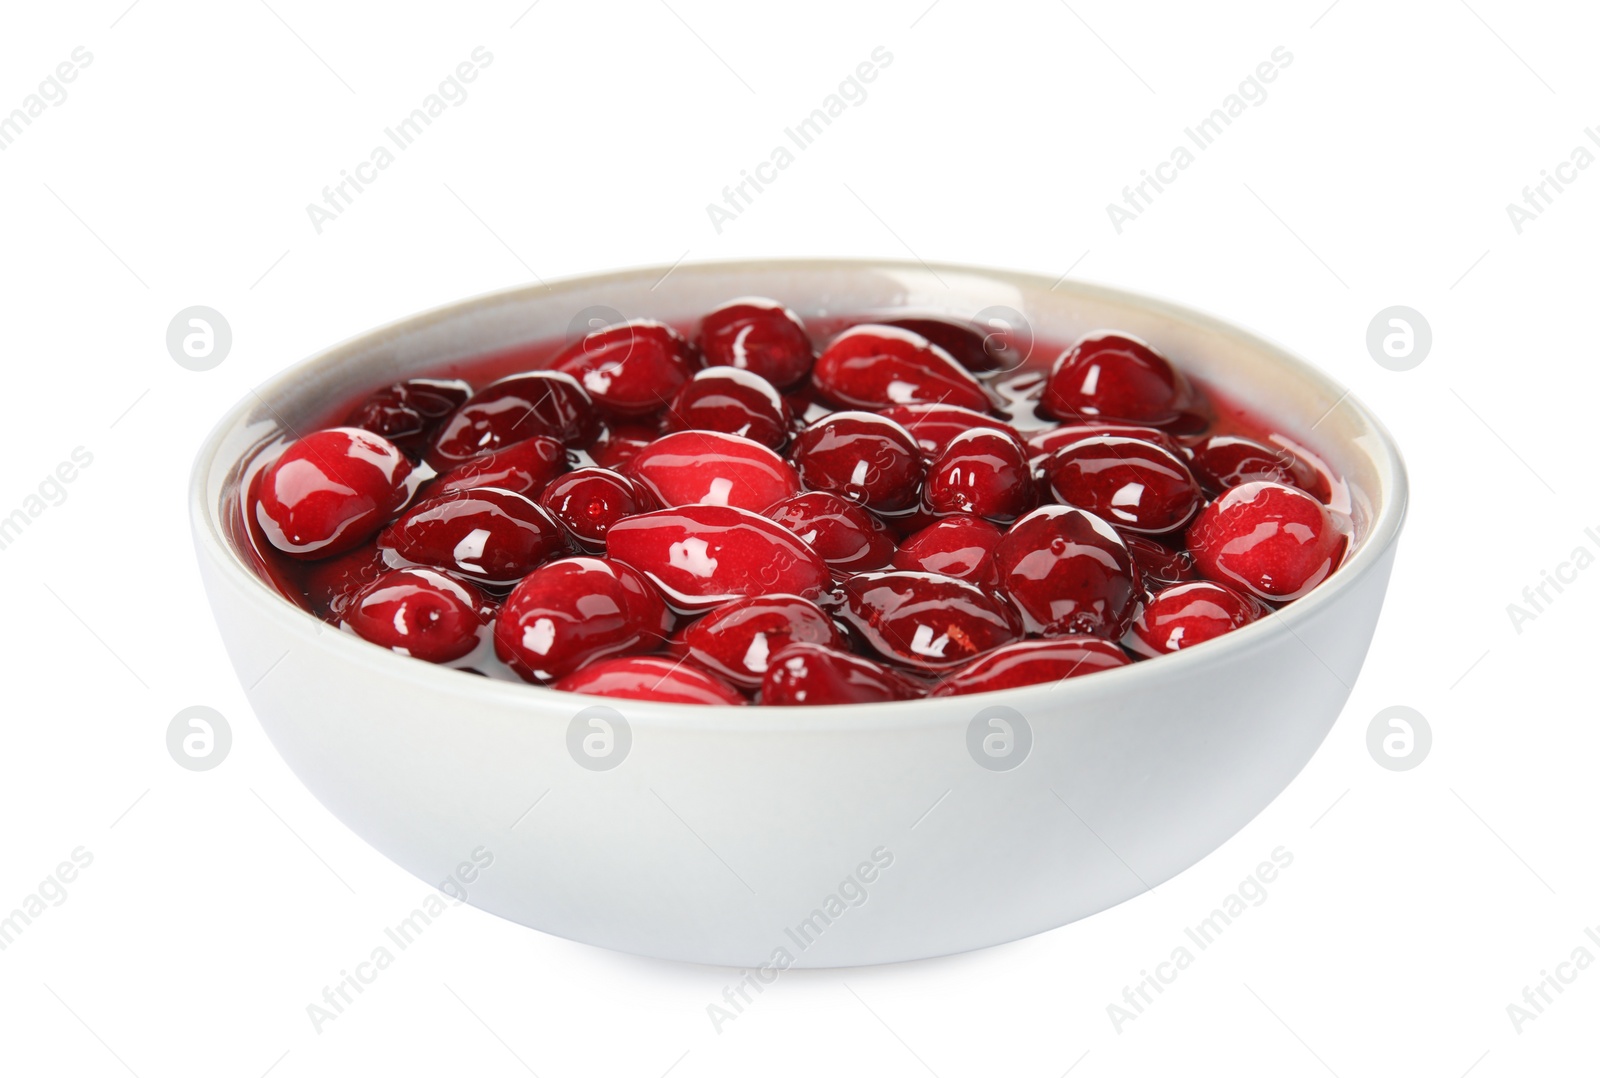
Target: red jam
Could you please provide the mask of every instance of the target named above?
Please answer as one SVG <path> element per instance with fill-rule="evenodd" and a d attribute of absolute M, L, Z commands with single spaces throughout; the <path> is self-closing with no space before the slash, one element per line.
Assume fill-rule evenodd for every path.
<path fill-rule="evenodd" d="M 807 323 L 776 299 L 739 297 L 685 326 L 636 319 L 565 342 L 536 343 L 456 363 L 331 406 L 323 428 L 273 449 L 251 486 L 245 521 L 270 578 L 312 614 L 409 657 L 572 692 L 702 706 L 858 704 L 997 691 L 1092 674 L 1200 644 L 1253 623 L 1325 582 L 1346 556 L 1353 534 L 1347 489 L 1317 458 L 1194 380 L 1149 343 L 1108 330 L 1024 357 L 1003 349 L 982 327 L 909 310 Z"/>

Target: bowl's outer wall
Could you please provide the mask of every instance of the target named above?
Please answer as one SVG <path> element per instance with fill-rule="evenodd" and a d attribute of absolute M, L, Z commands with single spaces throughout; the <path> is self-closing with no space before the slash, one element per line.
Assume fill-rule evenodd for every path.
<path fill-rule="evenodd" d="M 986 699 L 930 699 L 913 727 L 856 731 L 822 727 L 748 736 L 634 721 L 631 752 L 614 771 L 585 771 L 566 751 L 567 726 L 579 705 L 530 689 L 524 706 L 466 701 L 460 693 L 352 676 L 340 659 L 255 616 L 245 595 L 208 565 L 205 574 L 225 641 L 254 708 L 281 756 L 325 805 L 369 843 L 427 882 L 441 882 L 480 845 L 495 859 L 468 891 L 475 906 L 570 939 L 651 956 L 752 968 L 770 961 L 781 946 L 797 966 L 866 965 L 958 952 L 1029 935 L 1096 912 L 1163 882 L 1217 847 L 1265 807 L 1303 767 L 1334 721 L 1360 668 L 1387 586 L 1390 555 L 1341 601 L 1291 634 L 1268 636 L 1260 647 L 1143 693 L 1110 692 L 1061 707 L 1045 692 L 1006 700 L 1028 720 L 1035 742 L 1023 764 L 1007 772 L 985 771 L 967 752 L 967 726 Z M 894 861 L 863 889 L 867 896 L 803 948 L 789 934 L 882 847 Z"/>
<path fill-rule="evenodd" d="M 1398 519 L 1327 603 L 1308 604 L 1291 631 L 1254 632 L 1247 647 L 1219 648 L 1212 663 L 1163 660 L 1122 672 L 982 697 L 927 699 L 893 722 L 842 725 L 813 709 L 745 733 L 727 723 L 672 722 L 655 706 L 608 702 L 631 721 L 632 751 L 613 771 L 584 770 L 567 750 L 568 722 L 589 701 L 531 687 L 479 692 L 467 675 L 385 676 L 417 664 L 367 648 L 266 594 L 216 535 L 230 471 L 244 447 L 278 433 L 276 422 L 244 409 L 197 467 L 196 539 L 203 576 L 229 654 L 270 739 L 307 788 L 370 844 L 419 877 L 438 884 L 482 846 L 494 861 L 467 889 L 473 905 L 551 933 L 632 953 L 715 964 L 829 966 L 888 962 L 970 950 L 1056 927 L 1141 893 L 1204 857 L 1261 811 L 1307 762 L 1341 710 L 1371 641 L 1393 560 Z M 1211 325 L 1183 326 L 1126 298 L 1070 285 L 1042 297 L 1010 278 L 973 277 L 956 303 L 911 267 L 682 267 L 651 310 L 628 309 L 637 281 L 591 286 L 558 310 L 609 304 L 633 316 L 702 310 L 733 294 L 772 293 L 803 309 L 850 304 L 939 306 L 967 315 L 987 304 L 1008 303 L 1059 337 L 1107 324 L 1140 332 L 1217 380 L 1259 378 L 1257 403 L 1307 437 L 1338 387 L 1271 381 L 1272 358 Z M 334 350 L 342 359 L 263 394 L 290 425 L 341 391 L 359 390 L 452 354 L 467 354 L 566 329 L 528 313 L 551 301 L 529 290 Z M 1334 412 L 1320 442 L 1352 485 L 1366 530 L 1377 515 L 1400 513 L 1404 478 L 1384 475 L 1380 432 Z M 1033 731 L 1032 751 L 1013 771 L 986 771 L 968 751 L 968 726 L 982 707 L 1015 707 Z M 352 664 L 351 645 L 373 653 Z"/>

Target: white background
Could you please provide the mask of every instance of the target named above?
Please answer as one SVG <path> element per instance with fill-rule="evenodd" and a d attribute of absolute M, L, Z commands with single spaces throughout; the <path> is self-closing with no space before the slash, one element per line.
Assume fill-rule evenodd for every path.
<path fill-rule="evenodd" d="M 0 156 L 4 427 L 0 515 L 11 512 L 79 445 L 94 461 L 0 558 L 5 698 L 0 723 L 0 914 L 22 900 L 80 845 L 94 862 L 0 957 L 0 1071 L 91 1075 L 616 1074 L 1120 1075 L 1194 1072 L 1284 1076 L 1572 1074 L 1593 1057 L 1600 965 L 1518 1032 L 1505 1009 L 1600 926 L 1594 605 L 1600 570 L 1587 570 L 1519 633 L 1505 610 L 1600 527 L 1591 438 L 1598 379 L 1593 321 L 1600 168 L 1586 171 L 1519 235 L 1505 210 L 1599 125 L 1592 11 L 1506 0 L 1119 5 L 1099 0 L 830 2 L 778 7 L 682 0 L 583 5 L 571 0 L 326 5 L 297 0 L 8 5 L 0 38 L 0 113 L 15 107 L 80 44 L 94 61 Z M 1288 344 L 1343 381 L 1387 421 L 1408 455 L 1415 502 L 1370 660 L 1341 719 L 1304 774 L 1242 833 L 1181 877 L 1092 919 L 987 952 L 896 967 L 790 974 L 719 1034 L 705 1012 L 735 972 L 635 959 L 547 937 L 465 907 L 452 911 L 319 1034 L 304 1009 L 429 892 L 346 831 L 295 780 L 262 737 L 213 631 L 188 541 L 184 494 L 191 455 L 220 412 L 275 371 L 349 334 L 441 302 L 529 280 L 680 258 L 909 254 L 1127 285 L 1213 311 Z M 495 59 L 454 107 L 319 236 L 304 211 L 479 44 Z M 880 44 L 894 56 L 869 93 L 719 235 L 704 210 Z M 1119 236 L 1104 210 L 1280 44 L 1294 59 L 1252 109 Z M 1140 1017 L 1117 1031 L 1106 1009 L 1280 844 L 1294 865 Z M 163 343 L 171 316 L 196 303 L 221 310 L 234 330 L 232 353 L 212 372 L 181 370 Z M 172 715 L 200 703 L 232 720 L 232 755 L 206 774 L 176 767 L 163 742 Z M 1420 709 L 1435 733 L 1429 758 L 1407 773 L 1380 769 L 1365 746 L 1371 716 L 1395 703 Z M 1367 322 L 1394 303 L 1416 307 L 1433 326 L 1434 349 L 1416 370 L 1390 372 L 1367 354 Z"/>

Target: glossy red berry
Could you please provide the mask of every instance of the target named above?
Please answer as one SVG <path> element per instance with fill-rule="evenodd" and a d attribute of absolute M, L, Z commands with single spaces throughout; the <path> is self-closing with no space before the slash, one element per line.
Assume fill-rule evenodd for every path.
<path fill-rule="evenodd" d="M 1268 609 L 1254 598 L 1212 581 L 1197 581 L 1172 586 L 1158 591 L 1141 605 L 1125 642 L 1130 649 L 1145 657 L 1156 657 L 1204 642 L 1251 622 L 1266 614 Z"/>
<path fill-rule="evenodd" d="M 815 398 L 806 384 L 795 390 L 783 391 L 783 396 L 791 417 L 791 434 L 801 429 L 828 411 L 825 404 Z"/>
<path fill-rule="evenodd" d="M 723 305 L 704 317 L 699 328 L 697 343 L 707 369 L 725 367 L 748 371 L 760 376 L 776 387 L 787 388 L 801 381 L 811 369 L 814 357 L 813 348 L 803 323 L 797 315 L 773 300 L 747 296 Z"/>
<path fill-rule="evenodd" d="M 579 556 L 551 562 L 534 570 L 511 591 L 496 620 L 494 636 L 496 655 L 524 680 L 546 682 L 565 676 L 593 659 L 655 650 L 671 630 L 673 619 L 658 591 L 642 574 L 613 560 Z"/>
<path fill-rule="evenodd" d="M 937 573 L 966 581 L 989 590 L 999 582 L 994 562 L 994 552 L 1003 536 L 1001 530 L 988 521 L 973 516 L 961 515 L 940 519 L 908 537 L 894 554 L 893 564 L 896 569 Z"/>
<path fill-rule="evenodd" d="M 636 320 L 594 331 L 569 347 L 552 361 L 552 369 L 574 376 L 598 405 L 621 416 L 644 416 L 666 407 L 690 377 L 694 355 L 689 343 L 675 330 L 662 323 L 645 320 Z"/>
<path fill-rule="evenodd" d="M 1270 446 L 1252 439 L 1235 435 L 1210 435 L 1194 445 L 1190 451 L 1192 470 L 1210 495 L 1214 496 L 1229 488 L 1256 481 L 1268 481 L 1299 487 L 1326 503 L 1329 497 L 1328 483 L 1317 470 L 1288 448 Z"/>
<path fill-rule="evenodd" d="M 938 671 L 954 667 L 983 652 L 1021 637 L 1022 621 L 1006 601 L 964 581 L 934 573 L 892 571 L 860 574 L 841 584 L 842 616 L 877 653 L 895 662 L 921 670 Z"/>
<path fill-rule="evenodd" d="M 633 516 L 612 525 L 607 536 L 607 550 L 611 558 L 631 565 L 650 578 L 675 608 L 684 611 L 702 611 L 737 598 L 780 592 L 815 599 L 831 582 L 826 563 L 796 535 L 774 522 L 752 512 L 728 506 L 686 505 Z"/>
<path fill-rule="evenodd" d="M 971 409 L 949 404 L 916 404 L 893 406 L 879 410 L 877 414 L 901 425 L 910 433 L 924 454 L 930 459 L 937 457 L 956 436 L 977 427 L 995 430 L 1021 440 L 1016 431 L 1004 421 Z"/>
<path fill-rule="evenodd" d="M 1153 592 L 1172 585 L 1198 579 L 1192 557 L 1186 549 L 1174 549 L 1148 537 L 1122 532 L 1122 538 L 1132 554 L 1138 570 L 1139 581 L 1144 591 Z"/>
<path fill-rule="evenodd" d="M 760 703 L 769 706 L 813 706 L 894 701 L 916 698 L 924 694 L 921 686 L 904 674 L 859 655 L 812 643 L 792 643 L 771 657 L 760 687 Z"/>
<path fill-rule="evenodd" d="M 1288 485 L 1259 481 L 1231 488 L 1205 507 L 1187 531 L 1187 543 L 1200 574 L 1208 579 L 1242 589 L 1259 598 L 1277 602 L 1298 599 L 1323 581 L 1338 567 L 1347 547 L 1347 536 L 1331 513 L 1311 495 Z"/>
<path fill-rule="evenodd" d="M 311 611 L 324 619 L 336 622 L 340 620 L 353 597 L 370 582 L 391 568 L 374 542 L 362 546 L 331 558 L 307 564 L 301 591 Z"/>
<path fill-rule="evenodd" d="M 766 446 L 746 438 L 707 430 L 688 430 L 662 436 L 635 454 L 620 470 L 653 495 L 664 507 L 693 504 L 726 505 L 761 513 L 777 502 L 800 493 L 800 481 L 791 465 Z"/>
<path fill-rule="evenodd" d="M 789 438 L 793 421 L 787 402 L 766 379 L 752 372 L 731 367 L 713 367 L 699 372 L 680 390 L 668 409 L 666 419 L 668 431 L 702 430 L 715 431 L 747 438 L 773 449 L 781 448 Z"/>
<path fill-rule="evenodd" d="M 397 382 L 373 395 L 369 400 L 398 400 L 427 419 L 436 420 L 446 416 L 466 402 L 474 391 L 466 380 L 417 377 Z"/>
<path fill-rule="evenodd" d="M 830 491 L 875 511 L 892 512 L 914 506 L 919 499 L 926 467 L 913 437 L 896 423 L 868 412 L 847 411 L 830 413 L 798 433 L 789 455 L 806 489 Z"/>
<path fill-rule="evenodd" d="M 999 521 L 1010 521 L 1032 508 L 1036 500 L 1031 471 L 1024 448 L 1014 437 L 996 430 L 975 428 L 954 437 L 928 469 L 924 501 L 935 512 L 964 513 Z"/>
<path fill-rule="evenodd" d="M 811 383 L 823 397 L 843 408 L 876 409 L 899 404 L 948 403 L 986 412 L 992 404 L 980 383 L 947 352 L 916 333 L 894 327 L 868 324 L 854 327 L 836 336 L 817 360 Z"/>
<path fill-rule="evenodd" d="M 1123 540 L 1105 520 L 1084 510 L 1061 506 L 1042 506 L 1013 523 L 996 548 L 995 561 L 1003 590 L 1022 613 L 1028 632 L 1052 637 L 1080 633 L 1116 640 L 1122 636 L 1132 618 L 1138 595 L 1132 556 Z"/>
<path fill-rule="evenodd" d="M 985 372 L 1013 366 L 1021 359 L 1003 346 L 998 338 L 992 338 L 973 324 L 928 317 L 915 317 L 887 320 L 882 324 L 916 333 L 945 351 L 968 371 Z"/>
<path fill-rule="evenodd" d="M 1055 451 L 1042 465 L 1052 492 L 1059 502 L 1088 510 L 1123 530 L 1146 534 L 1162 534 L 1183 526 L 1198 510 L 1204 500 L 1198 483 L 1181 458 L 1151 442 L 1119 436 L 1100 435 L 1073 442 Z"/>
<path fill-rule="evenodd" d="M 683 633 L 682 650 L 696 664 L 738 686 L 753 690 L 761 684 L 771 657 L 794 641 L 841 649 L 845 643 L 832 619 L 813 602 L 797 596 L 774 594 L 738 600 L 719 607 L 690 625 Z"/>
<path fill-rule="evenodd" d="M 1038 461 L 1066 446 L 1090 437 L 1106 435 L 1131 438 L 1153 443 L 1175 455 L 1184 456 L 1184 451 L 1178 441 L 1170 432 L 1136 424 L 1108 423 L 1081 423 L 1053 427 L 1031 434 L 1026 441 L 1031 460 Z"/>
<path fill-rule="evenodd" d="M 998 691 L 1047 682 L 1055 682 L 1129 664 L 1130 660 L 1117 644 L 1097 637 L 1079 635 L 1040 640 L 1025 640 L 1001 646 L 983 654 L 943 676 L 929 694 L 936 697 Z"/>
<path fill-rule="evenodd" d="M 474 652 L 486 637 L 491 607 L 485 597 L 475 589 L 440 572 L 424 568 L 404 568 L 388 571 L 368 584 L 352 600 L 343 618 L 343 624 L 367 641 L 428 662 L 445 663 L 460 659 Z"/>
<path fill-rule="evenodd" d="M 748 702 L 735 689 L 711 675 L 684 663 L 653 656 L 632 656 L 599 660 L 555 682 L 554 688 L 567 692 L 648 701 L 709 706 L 742 705 Z"/>
<path fill-rule="evenodd" d="M 280 551 L 300 559 L 325 558 L 352 549 L 370 538 L 409 497 L 408 479 L 413 469 L 406 457 L 388 440 L 363 429 L 343 427 L 315 432 L 290 444 L 264 472 L 257 488 L 256 519 L 268 541 Z"/>
<path fill-rule="evenodd" d="M 1039 408 L 1047 415 L 1067 421 L 1119 421 L 1160 426 L 1176 422 L 1188 401 L 1187 386 L 1181 376 L 1163 356 L 1139 339 L 1109 332 L 1084 336 L 1055 361 L 1045 385 Z"/>
<path fill-rule="evenodd" d="M 568 462 L 565 448 L 559 440 L 542 436 L 535 436 L 467 460 L 430 482 L 423 494 L 429 497 L 477 487 L 491 486 L 536 499 L 553 478 L 567 470 Z"/>
<path fill-rule="evenodd" d="M 474 582 L 493 587 L 509 587 L 539 565 L 567 550 L 562 530 L 538 504 L 523 495 L 491 487 L 466 489 L 421 501 L 381 534 L 378 545 L 396 560 L 448 570 Z"/>
<path fill-rule="evenodd" d="M 869 511 L 837 494 L 825 491 L 809 491 L 783 500 L 768 508 L 764 515 L 793 532 L 814 549 L 833 571 L 849 573 L 878 569 L 888 565 L 895 552 L 894 542 L 886 525 Z"/>
<path fill-rule="evenodd" d="M 1175 437 L 1192 439 L 1204 434 L 1212 425 L 1214 418 L 1205 404 L 1200 407 L 1186 407 L 1175 420 L 1161 428 Z M 1186 387 L 1186 393 L 1191 400 L 1195 399 L 1196 395 L 1192 387 Z"/>
<path fill-rule="evenodd" d="M 577 469 L 558 477 L 547 486 L 539 497 L 539 503 L 564 529 L 577 546 L 592 553 L 604 551 L 606 533 L 612 525 L 623 518 L 661 508 L 648 492 L 620 473 L 606 469 L 590 467 Z"/>
<path fill-rule="evenodd" d="M 655 440 L 659 433 L 654 427 L 639 423 L 618 423 L 607 425 L 588 451 L 593 462 L 600 467 L 613 470 L 619 469 Z"/>
<path fill-rule="evenodd" d="M 445 471 L 479 455 L 537 436 L 552 438 L 568 446 L 585 446 L 595 437 L 599 425 L 592 401 L 572 377 L 547 370 L 511 375 L 483 387 L 442 423 L 425 457 L 436 470 Z"/>
<path fill-rule="evenodd" d="M 413 378 L 392 384 L 373 393 L 352 412 L 345 425 L 365 429 L 380 435 L 401 446 L 409 446 L 426 436 L 437 423 L 467 400 L 471 393 L 470 384 L 458 379 Z"/>

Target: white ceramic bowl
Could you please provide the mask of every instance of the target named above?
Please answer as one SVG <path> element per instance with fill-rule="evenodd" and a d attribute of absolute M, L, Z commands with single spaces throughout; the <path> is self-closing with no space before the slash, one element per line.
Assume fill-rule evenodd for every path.
<path fill-rule="evenodd" d="M 1162 882 L 1204 857 L 1260 812 L 1302 768 L 1334 722 L 1360 669 L 1379 614 L 1407 501 L 1404 467 L 1387 431 L 1339 386 L 1283 349 L 1216 319 L 1162 302 L 1094 286 L 960 266 L 838 261 L 768 261 L 638 269 L 507 291 L 442 308 L 366 334 L 288 369 L 230 411 L 201 448 L 192 476 L 192 524 L 204 580 L 223 640 L 260 721 L 286 762 L 333 813 L 386 856 L 430 883 L 458 878 L 475 906 L 548 933 L 637 954 L 743 967 L 868 965 L 958 952 L 1024 937 L 1100 911 Z M 251 457 L 345 398 L 455 359 L 567 333 L 575 314 L 590 305 L 679 323 L 748 293 L 779 298 L 805 317 L 903 307 L 968 317 L 994 305 L 1021 311 L 1040 337 L 1062 342 L 1103 326 L 1137 334 L 1318 452 L 1347 482 L 1357 535 L 1345 564 L 1309 596 L 1257 623 L 1176 655 L 1062 682 L 984 695 L 829 708 L 707 708 L 582 697 L 458 672 L 400 656 L 323 625 L 265 585 L 236 541 L 240 476 Z M 583 735 L 603 754 L 605 733 L 577 713 L 599 703 L 624 716 L 602 770 L 580 765 Z"/>

